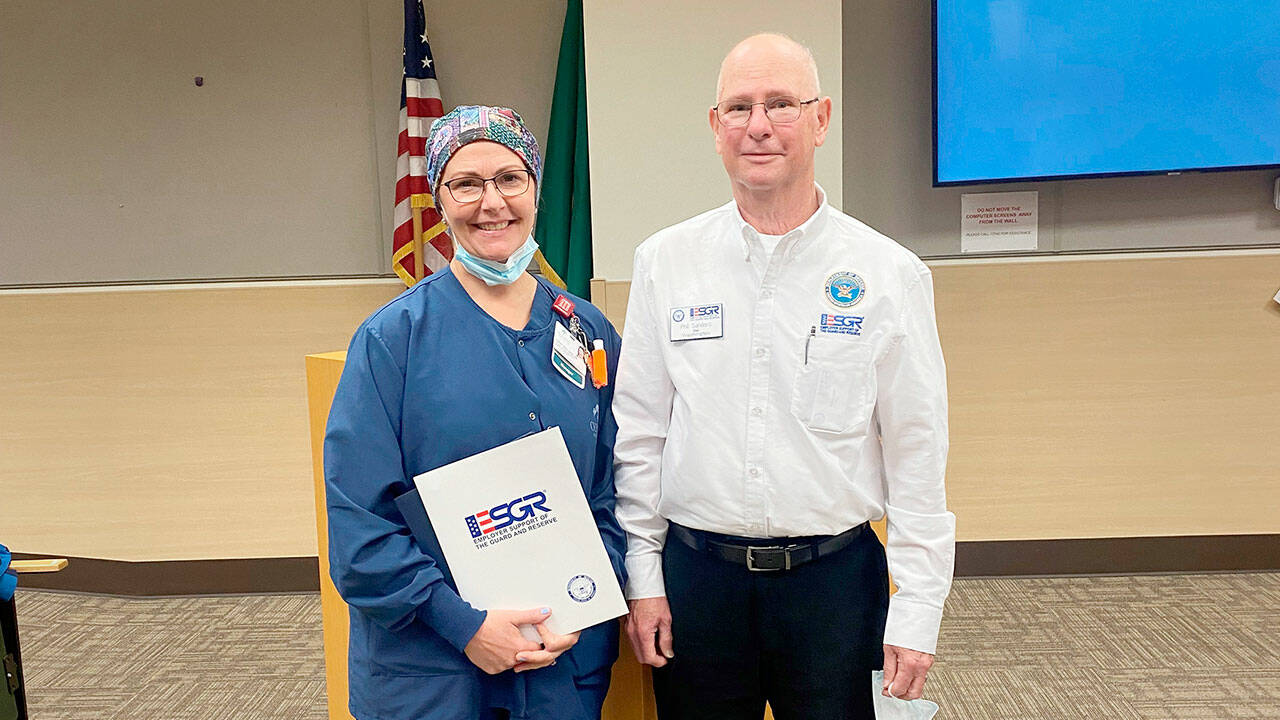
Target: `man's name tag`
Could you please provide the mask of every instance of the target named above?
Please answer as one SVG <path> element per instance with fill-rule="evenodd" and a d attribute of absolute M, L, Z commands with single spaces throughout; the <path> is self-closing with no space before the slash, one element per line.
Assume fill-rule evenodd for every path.
<path fill-rule="evenodd" d="M 671 342 L 700 339 L 719 338 L 723 336 L 723 303 L 673 307 L 670 312 L 670 338 Z"/>
<path fill-rule="evenodd" d="M 576 340 L 567 328 L 559 322 L 554 322 L 555 326 L 551 359 L 551 364 L 556 371 L 572 383 L 581 388 L 585 388 L 586 374 L 586 363 L 583 357 L 583 349 L 580 342 Z"/>

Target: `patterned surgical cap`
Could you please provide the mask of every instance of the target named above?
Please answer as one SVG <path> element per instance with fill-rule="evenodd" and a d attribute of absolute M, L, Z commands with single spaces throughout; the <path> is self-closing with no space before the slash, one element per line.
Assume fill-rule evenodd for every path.
<path fill-rule="evenodd" d="M 438 191 L 443 170 L 454 153 L 464 145 L 481 140 L 497 142 L 513 151 L 532 174 L 539 190 L 541 186 L 542 160 L 537 140 L 516 111 L 505 107 L 468 105 L 457 107 L 433 122 L 427 140 L 427 179 L 437 210 L 441 209 Z"/>

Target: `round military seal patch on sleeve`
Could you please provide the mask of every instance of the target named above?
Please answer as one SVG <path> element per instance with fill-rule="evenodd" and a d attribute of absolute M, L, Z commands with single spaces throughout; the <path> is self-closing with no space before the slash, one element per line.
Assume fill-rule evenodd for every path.
<path fill-rule="evenodd" d="M 825 295 L 830 302 L 837 307 L 844 308 L 852 307 L 862 300 L 866 292 L 865 283 L 861 277 L 855 273 L 848 271 L 842 271 L 831 274 L 827 279 L 825 285 Z"/>
<path fill-rule="evenodd" d="M 589 575 L 581 574 L 573 577 L 569 582 L 567 588 L 569 597 L 575 601 L 580 603 L 584 603 L 590 601 L 596 593 L 596 585 L 593 579 Z"/>

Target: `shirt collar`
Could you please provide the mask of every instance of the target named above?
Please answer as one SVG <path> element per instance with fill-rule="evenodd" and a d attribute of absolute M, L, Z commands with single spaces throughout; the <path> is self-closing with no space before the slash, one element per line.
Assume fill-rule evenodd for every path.
<path fill-rule="evenodd" d="M 785 260 L 789 260 L 812 237 L 817 235 L 825 225 L 829 210 L 825 190 L 815 182 L 819 204 L 813 214 L 800 225 L 782 235 L 779 245 L 783 250 Z M 738 226 L 743 243 L 744 258 L 749 260 L 753 244 L 759 242 L 761 234 L 744 219 L 735 201 L 730 201 L 733 211 L 733 217 Z"/>

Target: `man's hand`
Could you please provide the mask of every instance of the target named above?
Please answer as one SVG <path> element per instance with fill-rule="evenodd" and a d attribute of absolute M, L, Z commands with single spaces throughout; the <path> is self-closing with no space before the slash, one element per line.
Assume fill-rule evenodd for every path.
<path fill-rule="evenodd" d="M 913 700 L 921 697 L 927 674 L 933 663 L 934 655 L 896 646 L 885 644 L 883 648 L 884 656 L 884 679 L 885 685 L 882 691 L 883 695 L 906 700 Z"/>
<path fill-rule="evenodd" d="M 534 625 L 542 639 L 543 649 L 531 652 L 527 651 L 518 653 L 516 658 L 519 662 L 513 668 L 517 673 L 549 666 L 555 664 L 557 658 L 563 653 L 575 645 L 579 638 L 581 632 L 575 632 L 564 635 L 558 635 L 549 630 L 544 623 Z"/>
<path fill-rule="evenodd" d="M 481 626 L 465 647 L 464 652 L 471 662 L 488 674 L 497 674 L 514 667 L 520 662 L 516 655 L 527 655 L 540 650 L 539 644 L 530 642 L 520 632 L 519 625 L 533 624 L 542 632 L 541 623 L 550 616 L 550 608 L 523 611 L 501 610 L 490 610 Z"/>
<path fill-rule="evenodd" d="M 626 619 L 626 630 L 636 658 L 640 663 L 658 667 L 666 666 L 668 660 L 673 658 L 670 609 L 666 596 L 631 600 L 629 604 L 630 612 Z"/>

